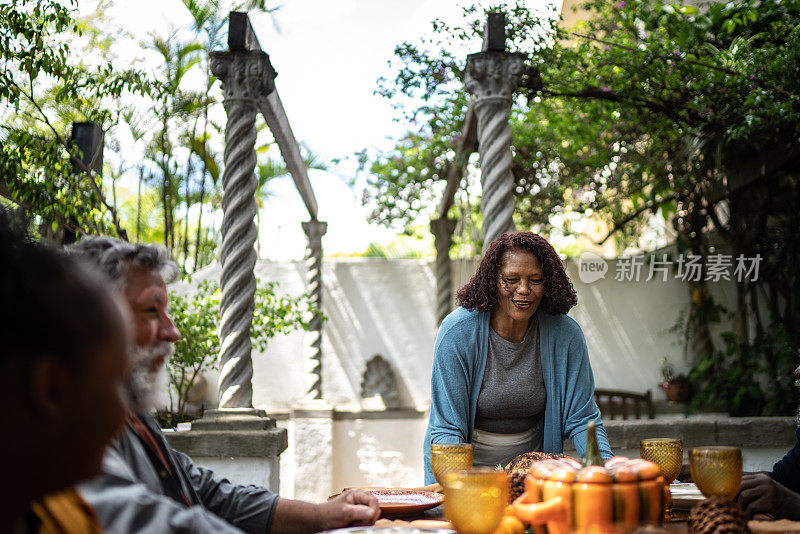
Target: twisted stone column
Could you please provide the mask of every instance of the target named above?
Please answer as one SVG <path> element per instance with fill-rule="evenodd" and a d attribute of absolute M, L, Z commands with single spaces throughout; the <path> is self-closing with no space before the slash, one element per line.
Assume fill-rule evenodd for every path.
<path fill-rule="evenodd" d="M 308 244 L 306 252 L 307 284 L 307 290 L 314 308 L 321 311 L 322 305 L 322 248 L 321 239 L 327 230 L 327 223 L 314 220 L 302 223 L 302 227 L 308 239 Z M 312 372 L 314 376 L 314 382 L 308 393 L 312 399 L 322 399 L 322 319 L 316 314 L 309 324 L 311 356 L 313 364 Z"/>
<path fill-rule="evenodd" d="M 227 116 L 225 139 L 222 205 L 223 209 L 222 236 L 220 257 L 222 267 L 221 294 L 219 408 L 252 408 L 252 370 L 250 330 L 252 322 L 256 284 L 253 270 L 257 259 L 254 247 L 257 231 L 254 220 L 257 210 L 255 195 L 257 182 L 254 173 L 256 162 L 255 144 L 256 138 L 255 119 L 257 111 L 256 101 L 273 91 L 275 73 L 265 53 L 256 51 L 216 52 L 211 54 L 211 69 L 213 74 L 223 82 L 224 106 Z"/>
<path fill-rule="evenodd" d="M 437 317 L 437 327 L 452 309 L 452 266 L 449 254 L 452 243 L 452 237 L 457 221 L 453 219 L 441 218 L 431 220 L 431 228 L 434 238 L 436 253 L 435 268 L 436 290 L 437 299 L 436 303 Z"/>
<path fill-rule="evenodd" d="M 491 50 L 468 55 L 465 74 L 465 87 L 475 98 L 475 108 L 478 120 L 478 139 L 481 167 L 482 196 L 481 200 L 483 245 L 484 252 L 494 239 L 503 233 L 515 230 L 512 216 L 514 209 L 511 140 L 511 129 L 508 121 L 512 102 L 512 95 L 520 80 L 523 71 L 525 54 Z"/>

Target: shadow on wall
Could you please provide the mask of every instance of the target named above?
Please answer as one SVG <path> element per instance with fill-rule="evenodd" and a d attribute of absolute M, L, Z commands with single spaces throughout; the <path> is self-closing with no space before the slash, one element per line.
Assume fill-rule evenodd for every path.
<path fill-rule="evenodd" d="M 429 264 L 419 260 L 359 260 L 349 261 L 327 261 L 323 263 L 323 309 L 328 319 L 323 326 L 323 395 L 332 405 L 358 404 L 360 408 L 381 409 L 374 395 L 380 395 L 385 407 L 414 407 L 427 401 L 434 331 L 433 304 L 434 294 Z M 394 393 L 376 389 L 381 381 L 372 382 L 382 373 L 393 375 Z M 304 265 L 298 264 L 296 269 L 304 275 Z M 373 358 L 379 354 L 382 364 Z"/>

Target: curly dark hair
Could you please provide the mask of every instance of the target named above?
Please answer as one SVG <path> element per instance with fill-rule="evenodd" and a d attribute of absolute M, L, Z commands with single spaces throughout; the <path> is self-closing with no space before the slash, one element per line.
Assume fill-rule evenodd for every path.
<path fill-rule="evenodd" d="M 504 233 L 494 240 L 486 251 L 475 273 L 468 283 L 457 292 L 457 300 L 460 306 L 470 310 L 492 311 L 498 303 L 497 295 L 500 266 L 505 252 L 513 250 L 521 250 L 534 254 L 543 270 L 545 291 L 538 308 L 552 315 L 565 315 L 577 302 L 577 295 L 572 283 L 566 273 L 560 258 L 552 246 L 541 236 L 532 232 Z"/>

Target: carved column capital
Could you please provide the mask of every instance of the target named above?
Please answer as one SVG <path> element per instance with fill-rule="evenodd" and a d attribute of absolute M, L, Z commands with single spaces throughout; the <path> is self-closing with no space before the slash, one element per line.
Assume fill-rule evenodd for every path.
<path fill-rule="evenodd" d="M 439 218 L 430 220 L 431 230 L 436 241 L 440 240 L 449 244 L 452 242 L 452 236 L 457 224 L 457 220 L 448 218 Z"/>
<path fill-rule="evenodd" d="M 270 94 L 275 88 L 274 80 L 277 74 L 270 62 L 268 55 L 262 51 L 256 51 L 236 52 L 211 52 L 210 66 L 212 74 L 222 81 L 225 101 L 238 100 L 247 100 L 256 101 Z"/>
<path fill-rule="evenodd" d="M 301 223 L 303 230 L 310 242 L 320 240 L 327 230 L 328 223 L 320 221 L 314 220 L 309 221 Z"/>
<path fill-rule="evenodd" d="M 468 55 L 466 64 L 464 85 L 467 90 L 476 97 L 478 102 L 485 99 L 501 99 L 510 100 L 520 81 L 524 70 L 526 55 L 522 53 L 512 53 L 501 51 L 485 51 Z"/>

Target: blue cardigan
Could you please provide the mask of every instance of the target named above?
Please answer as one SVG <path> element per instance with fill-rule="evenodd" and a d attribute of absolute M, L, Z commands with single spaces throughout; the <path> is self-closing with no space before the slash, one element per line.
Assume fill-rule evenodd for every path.
<path fill-rule="evenodd" d="M 485 369 L 488 347 L 490 313 L 474 311 L 458 308 L 448 315 L 441 324 L 435 341 L 431 385 L 431 409 L 423 446 L 425 484 L 435 483 L 430 464 L 430 443 L 471 443 L 478 397 Z M 594 381 L 585 340 L 580 326 L 568 315 L 552 315 L 538 310 L 543 379 L 546 387 L 546 406 L 543 420 L 544 426 L 543 452 L 562 453 L 564 439 L 570 438 L 579 454 L 584 455 L 586 443 L 585 431 L 587 422 L 594 421 L 597 425 L 597 441 L 602 456 L 609 459 L 612 455 L 599 410 L 593 398 Z"/>

